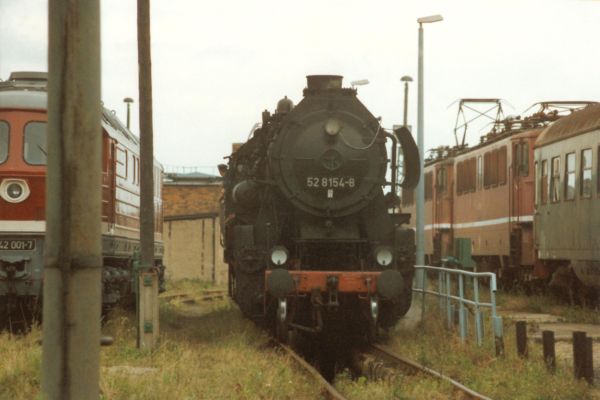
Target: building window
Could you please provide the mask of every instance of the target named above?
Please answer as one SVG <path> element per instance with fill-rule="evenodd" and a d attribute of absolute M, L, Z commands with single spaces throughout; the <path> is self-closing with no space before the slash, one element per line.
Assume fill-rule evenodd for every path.
<path fill-rule="evenodd" d="M 477 189 L 480 190 L 482 188 L 483 184 L 483 174 L 484 166 L 482 158 L 482 156 L 478 156 L 477 159 L 477 169 L 476 173 L 477 185 Z M 487 169 L 487 165 L 485 165 L 486 170 Z"/>
<path fill-rule="evenodd" d="M 560 157 L 552 157 L 552 163 L 551 180 L 550 184 L 551 202 L 555 203 L 560 200 Z"/>
<path fill-rule="evenodd" d="M 25 126 L 24 135 L 24 158 L 27 163 L 33 165 L 46 165 L 47 161 L 46 138 L 47 125 L 46 122 L 30 122 Z"/>
<path fill-rule="evenodd" d="M 590 198 L 592 194 L 592 148 L 588 149 L 581 150 L 581 166 L 580 191 L 580 196 L 583 198 Z"/>
<path fill-rule="evenodd" d="M 0 121 L 0 164 L 4 163 L 7 160 L 8 156 L 9 134 L 9 124 L 4 121 Z"/>
<path fill-rule="evenodd" d="M 576 169 L 575 171 L 576 160 L 575 157 L 575 152 L 566 154 L 565 173 L 565 200 L 573 200 L 575 197 Z"/>
<path fill-rule="evenodd" d="M 433 172 L 429 172 L 425 174 L 425 186 L 424 191 L 425 201 L 430 200 L 432 199 L 433 185 Z"/>
<path fill-rule="evenodd" d="M 541 164 L 540 181 L 540 202 L 541 204 L 545 204 L 547 203 L 548 191 L 548 165 L 547 160 L 543 160 Z"/>

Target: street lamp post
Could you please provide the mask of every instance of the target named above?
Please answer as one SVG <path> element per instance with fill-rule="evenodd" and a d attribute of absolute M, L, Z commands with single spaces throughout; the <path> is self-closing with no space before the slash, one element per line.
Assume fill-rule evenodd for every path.
<path fill-rule="evenodd" d="M 424 188 L 424 112 L 423 73 L 423 24 L 438 22 L 443 20 L 442 15 L 433 15 L 425 17 L 418 18 L 419 27 L 418 46 L 418 118 L 417 143 L 419 151 L 420 167 L 420 178 L 417 186 L 416 211 L 416 230 L 417 242 L 416 265 L 424 265 Z M 421 282 L 421 290 L 425 287 L 424 271 L 420 270 L 417 276 L 417 282 Z"/>
<path fill-rule="evenodd" d="M 368 79 L 363 79 L 359 80 L 351 81 L 351 87 L 354 88 L 357 86 L 366 85 L 370 83 Z"/>
<path fill-rule="evenodd" d="M 412 77 L 408 76 L 403 76 L 401 79 L 402 82 L 404 82 L 404 109 L 403 122 L 403 126 L 407 127 L 407 120 L 408 100 L 408 83 L 413 81 Z"/>

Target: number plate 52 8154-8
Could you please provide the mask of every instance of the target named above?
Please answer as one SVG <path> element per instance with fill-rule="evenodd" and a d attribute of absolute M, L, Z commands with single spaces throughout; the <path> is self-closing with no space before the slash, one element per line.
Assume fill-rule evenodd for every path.
<path fill-rule="evenodd" d="M 0 251 L 5 250 L 10 250 L 14 251 L 21 250 L 35 250 L 35 240 L 29 239 L 0 239 Z"/>

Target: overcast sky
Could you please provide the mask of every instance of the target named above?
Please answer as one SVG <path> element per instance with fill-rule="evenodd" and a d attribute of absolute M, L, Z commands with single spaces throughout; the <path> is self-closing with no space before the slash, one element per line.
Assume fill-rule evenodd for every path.
<path fill-rule="evenodd" d="M 306 74 L 337 74 L 345 76 L 345 86 L 358 79 L 369 79 L 371 84 L 357 88 L 360 100 L 389 127 L 402 121 L 403 87 L 399 77 L 410 74 L 415 81 L 409 88 L 409 123 L 416 127 L 418 26 L 416 18 L 433 14 L 443 14 L 444 21 L 425 26 L 425 148 L 454 143 L 453 131 L 457 108 L 453 101 L 466 97 L 498 97 L 508 101 L 507 114 L 520 114 L 533 103 L 546 100 L 600 100 L 600 1 L 588 0 L 485 0 L 411 0 L 369 1 L 347 0 L 261 1 L 227 0 L 213 1 L 151 0 L 155 154 L 165 165 L 215 166 L 230 152 L 231 143 L 244 140 L 264 109 L 273 110 L 278 100 L 286 95 L 296 103 L 301 100 Z M 134 97 L 133 132 L 138 133 L 137 97 L 136 1 L 132 0 L 101 0 L 102 36 L 102 99 L 125 121 L 124 97 Z M 47 70 L 47 0 L 0 0 L 0 78 L 7 79 L 12 70 Z M 474 130 L 467 139 L 473 144 L 477 142 L 480 131 Z"/>

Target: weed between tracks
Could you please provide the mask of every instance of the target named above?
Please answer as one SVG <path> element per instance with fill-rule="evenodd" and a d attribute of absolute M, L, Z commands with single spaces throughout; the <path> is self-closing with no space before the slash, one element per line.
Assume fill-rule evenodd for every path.
<path fill-rule="evenodd" d="M 115 337 L 115 344 L 101 349 L 101 399 L 272 399 L 319 399 L 319 389 L 312 379 L 297 370 L 294 362 L 285 355 L 265 350 L 269 339 L 267 335 L 241 316 L 237 308 L 227 300 L 197 303 L 191 306 L 175 300 L 161 303 L 161 341 L 158 348 L 151 352 L 141 352 L 136 349 L 136 333 L 132 322 L 134 315 L 116 310 L 103 328 L 103 334 Z M 41 347 L 35 343 L 42 333 L 36 328 L 26 336 L 18 337 L 0 334 L 0 399 L 34 399 L 39 396 L 41 356 Z M 199 291 L 206 286 L 196 282 L 185 282 L 170 289 Z"/>
<path fill-rule="evenodd" d="M 572 366 L 564 361 L 558 360 L 556 373 L 552 374 L 546 371 L 540 346 L 529 345 L 529 358 L 523 359 L 516 355 L 515 330 L 513 322 L 506 322 L 504 327 L 505 339 L 505 357 L 496 357 L 489 323 L 485 326 L 486 340 L 482 347 L 477 347 L 474 343 L 462 344 L 457 334 L 446 330 L 443 318 L 436 314 L 437 304 L 431 303 L 426 320 L 415 328 L 406 330 L 398 329 L 391 333 L 388 345 L 398 353 L 439 371 L 455 379 L 469 387 L 495 400 L 532 399 L 580 400 L 593 398 L 592 391 L 586 383 L 574 380 Z M 450 386 L 430 378 L 423 380 L 419 377 L 402 377 L 391 383 L 371 383 L 364 380 L 353 381 L 341 375 L 339 388 L 353 399 L 436 399 L 463 398 L 458 395 L 454 395 Z"/>

